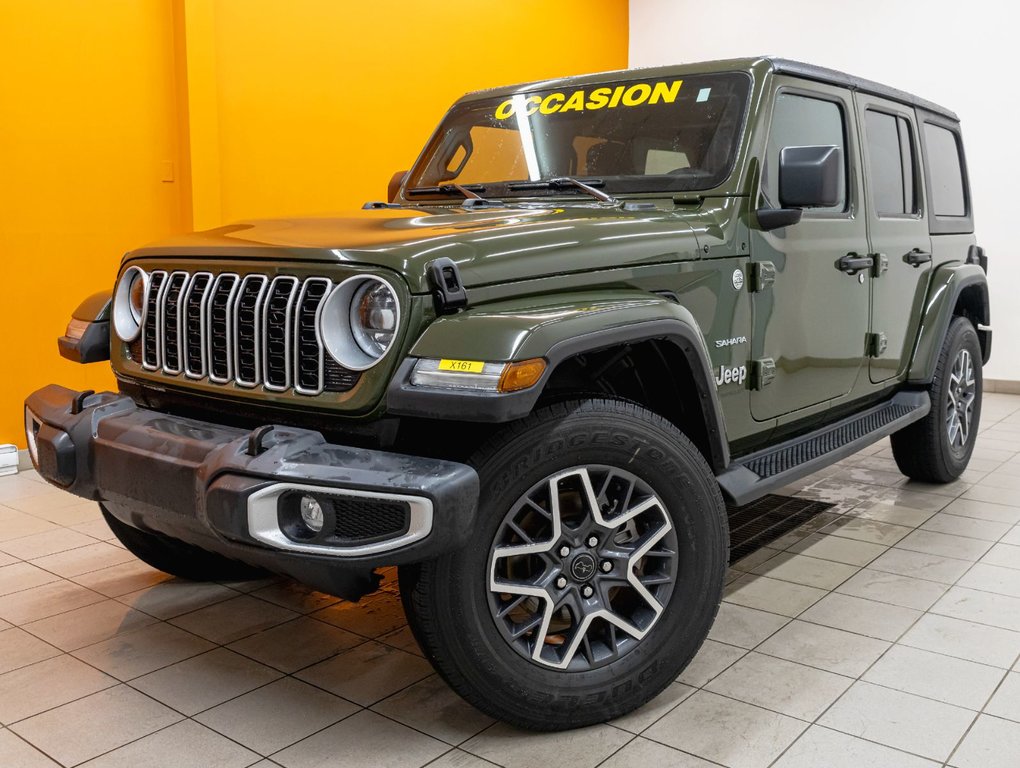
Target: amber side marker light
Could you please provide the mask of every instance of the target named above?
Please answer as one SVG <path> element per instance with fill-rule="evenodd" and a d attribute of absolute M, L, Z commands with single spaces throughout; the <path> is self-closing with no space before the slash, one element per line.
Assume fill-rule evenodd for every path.
<path fill-rule="evenodd" d="M 497 391 L 501 393 L 509 393 L 526 389 L 536 384 L 541 378 L 546 368 L 546 361 L 540 357 L 508 364 L 503 371 L 498 384 Z"/>

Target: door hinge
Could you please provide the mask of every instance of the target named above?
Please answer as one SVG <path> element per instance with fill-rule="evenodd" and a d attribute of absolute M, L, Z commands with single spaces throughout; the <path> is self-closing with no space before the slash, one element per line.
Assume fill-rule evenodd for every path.
<path fill-rule="evenodd" d="M 873 259 L 872 276 L 877 278 L 881 276 L 889 270 L 889 260 L 887 255 L 882 253 L 869 254 Z"/>
<path fill-rule="evenodd" d="M 885 333 L 881 332 L 875 333 L 868 333 L 866 343 L 868 356 L 874 358 L 880 357 L 886 350 L 888 346 L 888 341 Z"/>
<path fill-rule="evenodd" d="M 770 261 L 752 262 L 750 273 L 750 290 L 753 292 L 760 292 L 770 287 L 775 282 L 776 276 L 776 268 L 773 262 Z"/>
<path fill-rule="evenodd" d="M 756 390 L 761 390 L 772 382 L 776 375 L 776 365 L 774 359 L 769 358 L 752 361 L 751 389 Z"/>

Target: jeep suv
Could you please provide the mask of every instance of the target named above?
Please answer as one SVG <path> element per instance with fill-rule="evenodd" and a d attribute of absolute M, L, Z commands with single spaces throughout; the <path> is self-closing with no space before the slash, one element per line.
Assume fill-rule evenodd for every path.
<path fill-rule="evenodd" d="M 889 435 L 897 464 L 910 479 L 948 483 L 966 469 L 979 427 L 982 373 L 991 346 L 985 255 L 976 244 L 959 123 L 954 113 L 906 93 L 815 66 L 763 57 L 600 74 L 473 93 L 454 103 L 410 171 L 394 176 L 389 199 L 342 216 L 249 221 L 148 246 L 126 254 L 113 290 L 84 301 L 59 342 L 61 354 L 85 364 L 110 359 L 120 391 L 97 393 L 47 386 L 28 397 L 24 416 L 32 460 L 46 480 L 99 504 L 116 537 L 145 563 L 187 579 L 224 580 L 275 572 L 352 601 L 377 588 L 379 568 L 397 566 L 404 609 L 421 648 L 447 682 L 477 708 L 518 726 L 552 730 L 591 724 L 627 713 L 662 691 L 694 657 L 717 615 L 728 557 L 727 504 L 745 504 Z"/>

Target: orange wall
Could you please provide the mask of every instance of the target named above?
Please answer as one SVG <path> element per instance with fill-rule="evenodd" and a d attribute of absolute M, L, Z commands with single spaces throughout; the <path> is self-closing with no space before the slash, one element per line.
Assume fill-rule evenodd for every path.
<path fill-rule="evenodd" d="M 290 0 L 63 0 L 59 3 L 0 0 L 0 328 L 0 441 L 23 445 L 21 403 L 27 393 L 48 382 L 100 389 L 114 386 L 106 364 L 78 366 L 59 359 L 54 342 L 81 297 L 110 286 L 123 251 L 174 231 L 211 227 L 240 218 L 339 210 L 382 198 L 393 171 L 406 169 L 449 104 L 468 89 L 627 66 L 628 0 L 525 0 L 469 6 L 422 0 Z"/>

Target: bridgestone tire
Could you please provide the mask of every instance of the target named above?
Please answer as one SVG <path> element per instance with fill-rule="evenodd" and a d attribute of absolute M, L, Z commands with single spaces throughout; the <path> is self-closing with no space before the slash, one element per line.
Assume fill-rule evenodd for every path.
<path fill-rule="evenodd" d="M 728 552 L 728 528 L 725 507 L 712 471 L 694 444 L 668 421 L 634 404 L 614 400 L 592 399 L 553 404 L 500 432 L 471 460 L 481 478 L 481 496 L 474 538 L 468 546 L 437 560 L 400 569 L 401 595 L 411 629 L 427 657 L 450 686 L 475 707 L 493 717 L 519 727 L 547 731 L 576 728 L 609 720 L 636 709 L 666 688 L 692 660 L 707 635 L 720 605 Z M 675 578 L 658 618 L 628 652 L 584 671 L 563 671 L 542 665 L 518 652 L 506 638 L 490 610 L 489 559 L 504 520 L 517 501 L 546 478 L 585 465 L 622 468 L 654 491 L 676 532 L 677 549 Z"/>
<path fill-rule="evenodd" d="M 152 532 L 142 531 L 122 522 L 111 514 L 100 504 L 103 515 L 111 530 L 128 551 L 153 568 L 183 579 L 202 582 L 209 581 L 241 581 L 262 578 L 268 574 L 264 571 L 254 567 Z"/>
<path fill-rule="evenodd" d="M 981 351 L 977 334 L 971 321 L 963 317 L 955 317 L 949 327 L 938 360 L 934 377 L 928 389 L 931 399 L 931 409 L 928 415 L 891 436 L 891 445 L 894 458 L 901 472 L 915 481 L 944 484 L 957 479 L 967 467 L 975 444 L 980 422 L 982 387 Z M 949 396 L 954 365 L 962 351 L 966 351 L 973 362 L 975 397 L 966 441 L 960 446 L 951 446 L 946 424 L 950 409 Z"/>

